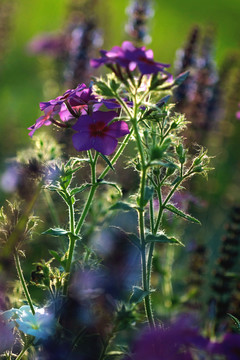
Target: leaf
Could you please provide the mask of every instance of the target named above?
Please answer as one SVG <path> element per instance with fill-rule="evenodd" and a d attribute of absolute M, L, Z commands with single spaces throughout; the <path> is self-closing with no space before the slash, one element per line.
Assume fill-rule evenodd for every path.
<path fill-rule="evenodd" d="M 121 195 L 122 193 L 122 192 L 120 188 L 116 183 L 105 181 L 100 179 L 97 184 L 98 186 L 101 185 L 108 185 L 114 187 Z"/>
<path fill-rule="evenodd" d="M 134 286 L 133 288 L 133 292 L 130 298 L 130 303 L 133 304 L 133 303 L 137 304 L 143 301 L 144 298 L 152 292 L 148 291 L 145 291 L 141 288 L 137 286 Z"/>
<path fill-rule="evenodd" d="M 154 160 L 150 162 L 148 166 L 163 166 L 169 168 L 177 168 L 177 164 L 176 166 L 175 164 L 170 162 L 166 163 L 158 160 Z"/>
<path fill-rule="evenodd" d="M 120 83 L 115 81 L 116 80 L 112 79 L 110 81 L 110 86 L 113 91 L 116 92 L 120 86 Z"/>
<path fill-rule="evenodd" d="M 186 80 L 190 73 L 190 71 L 185 71 L 187 72 L 184 72 L 178 75 L 175 80 L 174 83 L 176 85 L 180 85 Z"/>
<path fill-rule="evenodd" d="M 130 211 L 134 209 L 134 208 L 127 203 L 119 201 L 119 202 L 116 203 L 110 207 L 110 210 L 115 210 Z"/>
<path fill-rule="evenodd" d="M 100 94 L 104 96 L 106 96 L 113 97 L 114 95 L 113 91 L 106 85 L 107 84 L 101 81 L 96 81 L 95 85 L 97 86 L 97 93 L 99 88 L 100 92 Z"/>
<path fill-rule="evenodd" d="M 42 233 L 44 235 L 49 235 L 57 237 L 62 236 L 66 236 L 71 235 L 75 240 L 80 238 L 79 236 L 74 234 L 71 232 L 64 229 L 58 228 L 51 228 Z"/>
<path fill-rule="evenodd" d="M 50 255 L 54 257 L 54 259 L 56 259 L 60 264 L 61 262 L 61 257 L 57 252 L 53 250 L 49 250 Z"/>
<path fill-rule="evenodd" d="M 140 250 L 141 250 L 141 247 L 140 240 L 137 235 L 136 235 L 133 233 L 126 233 L 127 236 L 130 242 Z"/>
<path fill-rule="evenodd" d="M 141 250 L 141 245 L 140 240 L 136 234 L 127 232 L 120 227 L 112 225 L 111 227 L 110 225 L 110 228 L 118 231 L 122 232 L 125 237 L 127 237 L 128 240 L 135 246 L 140 250 Z"/>
<path fill-rule="evenodd" d="M 240 322 L 236 317 L 229 313 L 226 314 L 233 320 L 236 325 L 239 332 L 240 332 Z"/>
<path fill-rule="evenodd" d="M 86 184 L 84 185 L 83 185 L 79 187 L 75 188 L 70 191 L 70 196 L 76 195 L 77 194 L 83 191 L 89 187 L 93 186 L 91 185 L 93 184 Z"/>
<path fill-rule="evenodd" d="M 144 195 L 144 199 L 147 203 L 153 196 L 154 192 L 154 188 L 152 187 L 146 186 L 145 189 Z"/>
<path fill-rule="evenodd" d="M 100 153 L 99 154 L 104 160 L 110 168 L 114 171 L 115 171 L 115 169 L 108 158 L 104 155 Z"/>
<path fill-rule="evenodd" d="M 170 211 L 183 218 L 186 220 L 190 221 L 191 222 L 196 223 L 201 225 L 201 222 L 197 219 L 196 218 L 185 213 L 174 206 L 175 205 L 170 204 L 168 205 L 166 205 L 165 208 Z"/>
<path fill-rule="evenodd" d="M 68 235 L 68 231 L 64 229 L 58 228 L 51 228 L 42 233 L 44 235 L 60 236 Z"/>
<path fill-rule="evenodd" d="M 152 234 L 148 234 L 146 237 L 146 242 L 149 242 L 166 243 L 178 245 L 184 246 L 184 244 L 179 240 L 173 237 L 169 237 L 166 235 L 162 233 L 154 235 Z"/>

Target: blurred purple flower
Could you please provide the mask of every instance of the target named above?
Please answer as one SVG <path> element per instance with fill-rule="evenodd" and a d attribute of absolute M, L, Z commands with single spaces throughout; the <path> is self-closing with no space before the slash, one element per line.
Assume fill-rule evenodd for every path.
<path fill-rule="evenodd" d="M 0 317 L 0 354 L 1 354 L 6 351 L 11 349 L 14 343 L 15 338 L 14 337 L 12 329 L 10 325 L 6 323 L 1 314 Z"/>
<path fill-rule="evenodd" d="M 73 135 L 73 144 L 76 150 L 79 151 L 89 150 L 93 148 L 104 155 L 109 155 L 113 153 L 118 144 L 117 138 L 127 135 L 129 131 L 127 123 L 123 121 L 118 121 L 108 125 L 117 115 L 117 113 L 113 111 L 105 112 L 95 111 L 91 116 L 87 115 L 81 116 L 77 122 L 72 128 L 78 132 Z"/>
<path fill-rule="evenodd" d="M 224 336 L 222 342 L 215 342 L 209 343 L 208 349 L 211 354 L 216 354 L 225 355 L 227 360 L 239 360 L 240 358 L 240 334 L 235 334 L 229 333 Z"/>
<path fill-rule="evenodd" d="M 133 360 L 143 360 L 147 359 L 156 360 L 162 359 L 167 360 L 193 360 L 192 349 L 205 350 L 209 341 L 202 336 L 201 336 L 191 317 L 187 315 L 181 315 L 180 318 L 167 329 L 159 328 L 155 330 L 148 330 L 136 341 L 131 358 Z"/>
<path fill-rule="evenodd" d="M 130 71 L 134 71 L 138 67 L 139 71 L 143 74 L 155 74 L 159 72 L 167 73 L 164 68 L 167 68 L 171 65 L 157 62 L 153 61 L 153 50 L 147 50 L 143 47 L 138 48 L 134 46 L 130 41 L 126 41 L 122 43 L 122 47 L 117 46 L 113 47 L 110 51 L 101 50 L 100 52 L 102 56 L 100 59 L 91 59 L 90 63 L 92 67 L 97 68 L 102 65 L 113 65 L 115 64 L 125 68 Z"/>
<path fill-rule="evenodd" d="M 43 53 L 44 54 L 52 56 L 58 56 L 64 52 L 65 51 L 66 45 L 64 36 L 60 35 L 46 34 L 45 34 L 34 37 L 32 40 L 28 45 L 27 49 L 30 53 L 35 54 Z"/>
<path fill-rule="evenodd" d="M 239 110 L 236 114 L 237 119 L 239 119 L 240 121 L 240 112 Z M 238 105 L 239 107 L 240 109 L 240 104 Z"/>

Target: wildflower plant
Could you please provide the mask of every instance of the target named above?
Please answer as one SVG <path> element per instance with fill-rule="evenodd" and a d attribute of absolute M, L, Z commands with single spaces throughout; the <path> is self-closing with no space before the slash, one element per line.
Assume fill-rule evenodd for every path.
<path fill-rule="evenodd" d="M 183 219 L 199 224 L 198 220 L 173 205 L 171 201 L 176 192 L 184 189 L 185 182 L 197 173 L 206 176 L 209 169 L 209 158 L 205 149 L 200 149 L 194 157 L 186 147 L 182 133 L 188 123 L 184 115 L 175 113 L 173 104 L 168 104 L 173 89 L 182 83 L 189 74 L 185 72 L 174 79 L 167 70 L 170 65 L 154 61 L 152 50 L 146 50 L 145 47 L 138 48 L 126 41 L 120 46 L 115 46 L 109 51 L 102 50 L 100 58 L 91 60 L 92 67 L 97 68 L 105 64 L 110 71 L 106 79 L 94 79 L 92 86 L 88 88 L 85 84 L 79 84 L 76 89 L 70 89 L 55 99 L 39 104 L 44 114 L 30 128 L 29 136 L 35 136 L 34 132 L 44 125 L 53 125 L 64 131 L 66 127 L 72 130 L 72 146 L 81 154 L 71 158 L 64 163 L 56 163 L 48 168 L 42 182 L 43 186 L 49 190 L 55 192 L 62 198 L 68 210 L 68 227 L 52 227 L 45 230 L 44 234 L 68 239 L 68 249 L 50 250 L 50 254 L 58 264 L 58 290 L 61 306 L 56 305 L 56 299 L 48 304 L 51 308 L 54 302 L 56 309 L 56 322 L 61 321 L 61 311 L 71 291 L 71 281 L 77 268 L 77 262 L 87 261 L 93 250 L 87 248 L 83 226 L 94 202 L 96 192 L 99 188 L 110 186 L 120 193 L 119 185 L 104 178 L 108 173 L 115 170 L 114 166 L 129 142 L 134 143 L 134 151 L 130 163 L 139 177 L 138 191 L 130 197 L 116 202 L 110 206 L 109 211 L 131 211 L 137 214 L 137 233 L 127 233 L 122 229 L 127 239 L 135 245 L 141 258 L 141 284 L 137 283 L 132 289 L 129 301 L 120 309 L 129 309 L 129 317 L 132 323 L 131 311 L 135 311 L 136 306 L 143 302 L 147 321 L 152 330 L 159 326 L 151 305 L 151 295 L 154 290 L 151 286 L 152 258 L 156 244 L 183 245 L 184 240 L 167 235 L 162 226 L 162 218 L 165 210 Z M 29 307 L 17 310 L 15 322 L 21 332 L 35 336 L 36 340 L 44 339 L 42 325 L 47 326 L 48 320 L 51 324 L 47 331 L 53 333 L 55 324 L 51 312 L 47 312 L 44 307 L 36 308 L 29 294 L 27 298 Z M 46 285 L 48 278 L 46 271 L 54 276 L 49 262 L 37 263 L 37 276 L 43 275 L 39 282 Z M 100 359 L 105 359 L 109 345 L 118 327 L 113 324 L 103 341 Z M 83 166 L 88 166 L 91 173 L 91 180 L 76 186 L 73 180 L 77 173 L 82 171 Z M 29 324 L 36 324 L 36 333 L 23 324 L 25 318 Z M 85 203 L 78 201 L 83 192 L 87 194 Z M 157 199 L 159 204 L 158 211 L 154 212 L 153 203 Z M 105 167 L 100 173 L 98 165 L 104 161 Z M 119 319 L 120 313 L 115 306 L 116 315 L 112 319 Z M 150 219 L 149 227 L 146 220 L 147 215 Z M 21 283 L 25 283 L 25 279 L 20 277 Z M 81 338 L 74 341 L 74 347 Z M 100 296 L 97 291 L 95 297 Z"/>

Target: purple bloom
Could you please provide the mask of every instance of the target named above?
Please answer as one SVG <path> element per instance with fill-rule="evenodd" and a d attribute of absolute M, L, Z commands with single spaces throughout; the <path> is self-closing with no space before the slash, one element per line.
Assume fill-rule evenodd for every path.
<path fill-rule="evenodd" d="M 198 330 L 192 322 L 192 318 L 183 314 L 176 322 L 166 329 L 159 328 L 155 330 L 150 330 L 143 334 L 137 341 L 131 359 L 136 360 L 143 360 L 147 359 L 156 360 L 162 359 L 171 360 L 194 360 L 190 349 L 200 349 L 202 350 L 206 348 L 208 341 L 199 334 Z"/>
<path fill-rule="evenodd" d="M 109 155 L 113 153 L 116 147 L 118 142 L 116 138 L 122 137 L 129 133 L 129 131 L 127 123 L 123 121 L 118 121 L 108 125 L 117 115 L 115 111 L 105 112 L 95 111 L 91 116 L 87 115 L 81 116 L 77 122 L 72 128 L 78 132 L 73 135 L 73 144 L 76 150 L 81 151 L 93 149 L 105 155 Z"/>
<path fill-rule="evenodd" d="M 122 47 L 117 46 L 113 47 L 110 51 L 101 50 L 102 57 L 99 59 L 91 59 L 90 63 L 92 67 L 97 68 L 102 65 L 112 65 L 116 64 L 120 66 L 125 68 L 130 71 L 134 71 L 138 67 L 139 71 L 143 74 L 155 74 L 159 72 L 167 73 L 164 68 L 171 66 L 168 64 L 160 63 L 154 61 L 153 56 L 153 50 L 147 50 L 143 47 L 138 48 L 134 46 L 131 42 L 127 41 L 122 43 Z"/>
<path fill-rule="evenodd" d="M 0 315 L 0 339 L 1 337 L 0 344 L 0 354 L 1 354 L 6 351 L 11 349 L 14 343 L 14 338 L 13 331 L 10 325 L 4 320 L 2 315 Z"/>
<path fill-rule="evenodd" d="M 54 118 L 58 114 L 60 118 L 64 123 L 74 118 L 73 114 L 70 113 L 67 107 L 66 102 L 72 109 L 74 113 L 75 111 L 77 117 L 83 114 L 87 114 L 89 107 L 91 107 L 93 111 L 97 111 L 104 103 L 100 102 L 92 92 L 92 88 L 87 88 L 85 84 L 80 84 L 74 89 L 68 89 L 63 95 L 51 100 L 47 102 L 40 102 L 39 106 L 41 111 L 44 111 L 44 115 L 43 115 L 37 119 L 35 124 L 28 128 L 30 131 L 29 135 L 32 137 L 35 131 L 44 125 L 49 126 L 53 122 L 61 126 L 61 123 L 56 122 Z M 64 127 L 67 125 L 62 125 Z"/>
<path fill-rule="evenodd" d="M 47 126 L 51 125 L 52 123 L 50 119 L 51 119 L 54 114 L 54 108 L 53 106 L 49 106 L 44 109 L 44 115 L 39 117 L 36 121 L 36 123 L 29 127 L 28 130 L 31 130 L 28 135 L 32 137 L 35 131 L 44 125 Z"/>
<path fill-rule="evenodd" d="M 37 54 L 41 53 L 47 55 L 57 56 L 61 55 L 64 51 L 66 46 L 64 37 L 61 35 L 48 34 L 44 34 L 39 36 L 34 37 L 28 45 L 28 51 L 33 54 Z"/>
<path fill-rule="evenodd" d="M 239 110 L 236 114 L 237 119 L 239 119 L 240 121 L 240 112 Z M 240 104 L 238 105 L 239 107 L 240 109 Z"/>
<path fill-rule="evenodd" d="M 225 355 L 227 360 L 239 360 L 240 358 L 240 335 L 238 334 L 232 334 L 230 333 L 225 335 L 221 343 L 216 342 L 212 343 L 209 344 L 209 352 L 212 354 L 218 354 Z"/>

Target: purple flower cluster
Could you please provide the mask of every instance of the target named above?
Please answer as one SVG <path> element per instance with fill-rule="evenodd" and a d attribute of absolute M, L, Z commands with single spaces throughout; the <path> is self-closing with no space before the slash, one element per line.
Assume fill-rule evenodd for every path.
<path fill-rule="evenodd" d="M 124 68 L 128 71 L 134 71 L 137 67 L 142 75 L 156 74 L 159 72 L 168 74 L 164 69 L 171 66 L 168 64 L 160 63 L 154 61 L 153 56 L 153 52 L 150 48 L 148 51 L 145 47 L 135 47 L 130 41 L 124 41 L 121 47 L 115 45 L 110 51 L 100 50 L 101 58 L 97 59 L 91 59 L 90 63 L 92 67 L 97 68 L 103 65 L 107 65 L 112 67 L 114 65 Z"/>
<path fill-rule="evenodd" d="M 149 330 L 146 332 L 136 341 L 131 359 L 136 360 L 143 360 L 147 359 L 156 360 L 162 359 L 171 360 L 193 360 L 192 354 L 192 350 L 196 348 L 199 349 L 206 349 L 208 342 L 202 335 L 200 335 L 191 317 L 183 315 L 167 329 L 160 328 L 153 330 Z M 127 360 L 130 358 L 126 358 L 123 360 Z"/>
<path fill-rule="evenodd" d="M 147 359 L 156 360 L 162 359 L 171 360 L 182 360 L 209 359 L 236 360 L 240 359 L 240 334 L 233 334 L 229 333 L 225 335 L 221 341 L 212 341 L 207 338 L 202 336 L 197 328 L 195 319 L 187 314 L 183 314 L 173 323 L 167 328 L 158 328 L 154 330 L 148 330 L 140 336 L 140 338 L 135 342 L 131 357 L 132 360 L 143 360 Z M 128 356 L 123 360 L 131 360 Z"/>
<path fill-rule="evenodd" d="M 45 113 L 36 120 L 35 124 L 29 127 L 30 133 L 28 134 L 32 137 L 35 131 L 44 125 L 48 126 L 53 123 L 61 127 L 69 127 L 65 123 L 75 118 L 77 121 L 72 127 L 72 129 L 77 131 L 77 133 L 73 135 L 73 145 L 77 151 L 80 151 L 94 149 L 105 155 L 111 155 L 117 146 L 117 138 L 124 136 L 129 133 L 128 125 L 123 121 L 117 121 L 110 124 L 118 115 L 116 112 L 111 111 L 107 112 L 98 110 L 104 105 L 109 109 L 115 109 L 120 107 L 115 99 L 103 101 L 100 101 L 92 92 L 92 88 L 87 88 L 85 84 L 81 84 L 75 89 L 69 89 L 61 96 L 47 102 L 40 102 L 40 109 Z M 59 116 L 60 121 L 56 120 L 56 116 Z"/>

